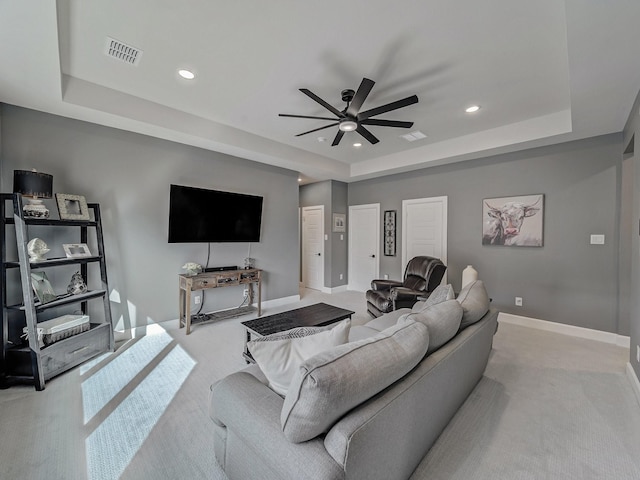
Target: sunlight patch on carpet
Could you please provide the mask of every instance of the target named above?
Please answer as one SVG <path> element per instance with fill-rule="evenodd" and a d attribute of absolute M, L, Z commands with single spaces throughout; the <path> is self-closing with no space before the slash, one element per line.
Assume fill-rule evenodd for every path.
<path fill-rule="evenodd" d="M 160 331 L 154 331 L 139 339 L 136 343 L 116 357 L 102 369 L 97 372 L 82 383 L 82 392 L 85 425 L 138 374 L 168 345 L 174 340 L 160 327 Z"/>
<path fill-rule="evenodd" d="M 86 450 L 89 480 L 103 480 L 118 479 L 142 445 L 157 422 L 194 367 L 196 362 L 177 344 L 173 349 L 156 367 L 86 440 Z"/>

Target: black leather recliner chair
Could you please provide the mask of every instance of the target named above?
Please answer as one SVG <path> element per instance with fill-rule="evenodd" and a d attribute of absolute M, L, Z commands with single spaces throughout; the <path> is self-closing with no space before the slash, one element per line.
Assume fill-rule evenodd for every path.
<path fill-rule="evenodd" d="M 367 309 L 373 317 L 378 317 L 385 313 L 401 308 L 410 308 L 418 301 L 418 297 L 427 297 L 440 283 L 447 268 L 440 259 L 427 256 L 418 256 L 409 261 L 405 270 L 403 282 L 391 280 L 377 279 L 371 282 L 371 290 L 366 291 Z"/>

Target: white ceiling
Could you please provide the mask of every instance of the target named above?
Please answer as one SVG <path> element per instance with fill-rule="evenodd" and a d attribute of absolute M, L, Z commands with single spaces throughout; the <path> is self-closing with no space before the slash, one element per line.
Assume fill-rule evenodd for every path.
<path fill-rule="evenodd" d="M 640 86 L 640 0 L 400 0 L 251 1 L 173 0 L 38 0 L 20 1 L 0 0 L 0 101 L 189 144 L 299 171 L 306 181 L 330 179 L 350 181 L 537 146 L 621 131 Z M 294 135 L 330 123 L 318 120 L 282 118 L 277 113 L 333 116 L 297 89 L 307 88 L 340 110 L 345 106 L 339 95 L 344 88 L 356 89 L 364 76 L 377 82 L 361 110 L 417 94 L 420 103 L 377 117 L 415 122 L 412 130 L 368 126 L 381 142 L 373 146 L 355 133 L 346 134 L 339 146 L 331 147 L 337 126 L 298 138 Z M 107 36 L 144 51 L 136 67 L 103 54 Z M 408 143 L 400 135 L 418 129 L 428 138 Z M 179 67 L 194 70 L 196 79 L 189 82 L 176 75 Z M 479 113 L 468 115 L 463 109 L 472 104 L 482 105 Z M 354 141 L 362 141 L 362 148 L 353 148 Z"/>

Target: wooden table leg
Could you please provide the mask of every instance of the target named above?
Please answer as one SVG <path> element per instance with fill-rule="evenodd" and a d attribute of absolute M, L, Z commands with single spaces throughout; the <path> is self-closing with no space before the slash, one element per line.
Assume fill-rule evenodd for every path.
<path fill-rule="evenodd" d="M 185 296 L 185 316 L 186 332 L 185 332 L 188 336 L 191 332 L 191 291 L 187 289 Z"/>
<path fill-rule="evenodd" d="M 185 297 L 185 293 L 184 289 L 180 287 L 179 290 L 179 328 L 183 328 L 184 326 L 184 322 L 185 308 L 184 303 Z"/>

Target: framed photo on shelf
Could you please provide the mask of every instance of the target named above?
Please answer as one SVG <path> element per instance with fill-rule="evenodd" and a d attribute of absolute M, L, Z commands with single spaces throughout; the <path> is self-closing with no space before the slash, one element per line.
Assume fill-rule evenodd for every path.
<path fill-rule="evenodd" d="M 76 258 L 91 257 L 92 255 L 87 245 L 88 244 L 63 244 L 63 248 L 65 252 L 67 258 Z"/>
<path fill-rule="evenodd" d="M 333 216 L 333 226 L 332 231 L 335 232 L 345 232 L 346 230 L 346 214 L 342 214 L 334 213 Z"/>
<path fill-rule="evenodd" d="M 56 193 L 56 201 L 59 213 L 60 220 L 90 220 L 88 206 L 84 196 L 79 195 Z"/>
<path fill-rule="evenodd" d="M 31 272 L 31 281 L 32 287 L 38 299 L 42 304 L 50 302 L 57 299 L 57 297 L 47 277 L 45 272 Z"/>

